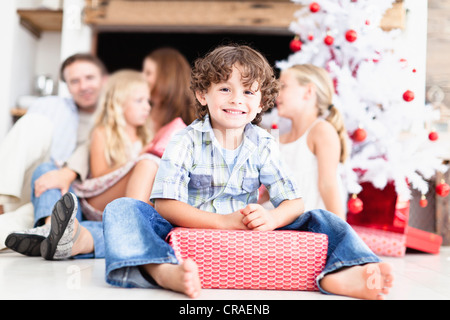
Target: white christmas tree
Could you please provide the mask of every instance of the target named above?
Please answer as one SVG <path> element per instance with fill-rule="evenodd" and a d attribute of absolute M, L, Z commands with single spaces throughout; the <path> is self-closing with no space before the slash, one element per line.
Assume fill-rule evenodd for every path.
<path fill-rule="evenodd" d="M 395 50 L 397 38 L 401 35 L 401 30 L 384 31 L 380 28 L 380 22 L 385 13 L 393 4 L 394 0 L 293 0 L 303 6 L 296 13 L 290 29 L 296 37 L 291 41 L 291 48 L 294 52 L 286 60 L 278 62 L 277 67 L 283 69 L 295 64 L 310 63 L 327 69 L 334 80 L 336 94 L 334 103 L 345 117 L 345 124 L 350 136 L 351 156 L 345 165 L 344 178 L 348 192 L 356 194 L 361 191 L 361 182 L 370 182 L 377 188 L 382 189 L 390 182 L 394 182 L 397 194 L 403 199 L 410 199 L 411 187 L 426 195 L 429 187 L 428 181 L 438 170 L 444 172 L 446 168 L 438 157 L 424 125 L 434 114 L 424 102 L 414 101 L 414 78 L 416 70 L 408 62 L 408 57 L 402 56 Z"/>

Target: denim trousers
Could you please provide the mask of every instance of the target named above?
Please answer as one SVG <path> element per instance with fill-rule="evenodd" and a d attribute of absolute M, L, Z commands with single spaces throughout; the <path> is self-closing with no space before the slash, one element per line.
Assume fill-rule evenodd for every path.
<path fill-rule="evenodd" d="M 131 198 L 119 198 L 107 205 L 103 214 L 105 245 L 106 282 L 115 286 L 131 288 L 135 287 L 146 288 L 153 288 L 158 286 L 149 280 L 149 276 L 141 273 L 139 266 L 147 264 L 160 264 L 164 263 L 179 264 L 172 247 L 165 240 L 168 234 L 174 226 L 159 215 L 154 208 L 146 203 Z M 320 291 L 324 293 L 328 293 L 320 287 L 320 281 L 326 274 L 337 271 L 342 268 L 370 263 L 380 262 L 380 260 L 357 235 L 350 225 L 334 214 L 324 210 L 312 210 L 304 213 L 292 223 L 278 230 L 292 230 L 325 233 L 328 237 L 328 248 L 326 264 L 323 270 L 316 280 Z"/>
<path fill-rule="evenodd" d="M 35 197 L 34 192 L 34 183 L 39 177 L 48 172 L 53 170 L 57 170 L 58 168 L 55 164 L 50 162 L 39 165 L 33 173 L 31 183 L 31 201 L 34 207 L 35 226 L 39 226 L 44 224 L 44 219 L 52 214 L 53 207 L 58 200 L 62 197 L 60 189 L 50 189 L 46 191 L 39 197 Z M 105 256 L 103 229 L 103 221 L 91 221 L 84 219 L 79 201 L 78 203 L 78 209 L 76 217 L 81 226 L 85 227 L 92 235 L 94 242 L 94 253 L 74 256 L 74 258 L 104 258 Z M 68 188 L 70 192 L 74 192 L 72 188 Z"/>

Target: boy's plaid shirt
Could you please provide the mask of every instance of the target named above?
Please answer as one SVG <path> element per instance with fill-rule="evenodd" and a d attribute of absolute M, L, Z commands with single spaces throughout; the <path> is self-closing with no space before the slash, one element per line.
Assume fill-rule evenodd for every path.
<path fill-rule="evenodd" d="M 178 200 L 189 204 L 201 210 L 223 214 L 228 214 L 243 208 L 250 203 L 256 203 L 258 198 L 258 189 L 263 183 L 269 192 L 272 204 L 276 207 L 283 201 L 302 197 L 298 189 L 291 177 L 286 165 L 283 164 L 280 158 L 279 146 L 273 137 L 265 130 L 251 124 L 246 125 L 243 144 L 232 173 L 229 169 L 220 150 L 221 148 L 215 137 L 207 115 L 203 121 L 197 120 L 176 135 L 169 144 L 161 160 L 159 169 L 155 179 L 151 200 L 162 198 Z"/>

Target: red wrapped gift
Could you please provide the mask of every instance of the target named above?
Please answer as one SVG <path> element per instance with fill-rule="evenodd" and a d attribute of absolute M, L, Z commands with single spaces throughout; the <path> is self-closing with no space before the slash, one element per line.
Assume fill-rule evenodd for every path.
<path fill-rule="evenodd" d="M 177 117 L 168 124 L 161 128 L 157 133 L 151 142 L 146 146 L 146 152 L 153 154 L 161 158 L 163 154 L 167 145 L 173 136 L 179 131 L 185 128 L 187 126 L 180 117 Z"/>
<path fill-rule="evenodd" d="M 352 226 L 353 228 L 359 236 L 374 253 L 378 255 L 384 256 L 401 257 L 405 255 L 406 247 L 406 235 L 402 233 L 398 233 L 394 232 L 381 230 L 359 226 Z"/>
<path fill-rule="evenodd" d="M 325 266 L 328 246 L 328 237 L 324 234 L 293 231 L 270 231 L 266 232 L 235 230 L 222 230 L 175 228 L 169 234 L 167 240 L 174 249 L 177 257 L 181 261 L 189 257 L 197 263 L 201 282 L 203 288 L 252 289 L 297 290 L 317 290 L 316 279 Z"/>
<path fill-rule="evenodd" d="M 406 230 L 406 246 L 409 248 L 429 253 L 435 254 L 439 253 L 441 244 L 443 240 L 441 236 L 428 232 L 408 226 Z"/>
<path fill-rule="evenodd" d="M 382 230 L 400 233 L 405 233 L 409 217 L 409 201 L 399 201 L 393 181 L 390 183 L 382 190 L 376 188 L 369 182 L 361 184 L 362 190 L 357 196 L 363 201 L 363 210 L 359 213 L 354 213 L 348 212 L 347 217 L 347 222 L 351 225 L 362 226 Z"/>

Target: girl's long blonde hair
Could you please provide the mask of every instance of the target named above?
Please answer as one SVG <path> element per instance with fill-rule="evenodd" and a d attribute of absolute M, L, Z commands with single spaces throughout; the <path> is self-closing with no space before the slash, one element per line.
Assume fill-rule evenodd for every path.
<path fill-rule="evenodd" d="M 340 140 L 341 149 L 340 158 L 341 163 L 345 162 L 348 156 L 348 141 L 347 143 L 348 136 L 346 131 L 343 117 L 340 112 L 333 104 L 334 85 L 327 71 L 324 69 L 311 64 L 304 64 L 300 65 L 295 65 L 289 68 L 289 70 L 293 71 L 297 80 L 300 85 L 304 85 L 313 84 L 316 89 L 318 116 L 326 117 L 324 119 L 333 125 L 337 132 Z"/>
<path fill-rule="evenodd" d="M 124 104 L 136 87 L 144 85 L 149 86 L 141 73 L 133 70 L 122 70 L 116 72 L 110 76 L 99 100 L 97 115 L 94 128 L 101 127 L 104 129 L 106 142 L 104 153 L 107 161 L 110 166 L 123 164 L 130 159 L 132 144 L 125 130 L 126 122 L 124 115 Z M 146 125 L 137 127 L 137 136 L 144 146 L 149 141 L 149 133 Z"/>

